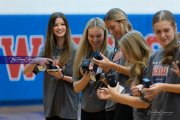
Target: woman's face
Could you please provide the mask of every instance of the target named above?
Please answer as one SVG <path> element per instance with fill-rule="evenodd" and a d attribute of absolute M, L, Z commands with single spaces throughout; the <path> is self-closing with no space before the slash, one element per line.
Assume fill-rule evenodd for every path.
<path fill-rule="evenodd" d="M 159 42 L 163 47 L 164 48 L 166 48 L 169 44 L 174 38 L 174 32 L 178 31 L 177 30 L 177 27 L 172 27 L 170 22 L 168 21 L 162 21 L 155 23 L 153 26 L 154 32 Z"/>
<path fill-rule="evenodd" d="M 64 38 L 66 33 L 66 26 L 64 20 L 61 18 L 56 18 L 53 29 L 53 32 L 57 39 L 58 38 Z"/>
<path fill-rule="evenodd" d="M 115 38 L 116 39 L 120 39 L 122 36 L 122 31 L 119 23 L 114 21 L 108 20 L 106 21 L 105 22 L 106 28 L 108 29 L 109 33 L 113 35 Z"/>
<path fill-rule="evenodd" d="M 100 50 L 104 39 L 104 30 L 99 28 L 93 27 L 94 28 L 89 28 L 88 31 L 88 40 L 92 47 L 93 51 Z"/>
<path fill-rule="evenodd" d="M 120 45 L 120 49 L 122 53 L 123 57 L 128 63 L 132 63 L 133 65 L 133 62 L 130 58 L 130 56 L 129 58 L 130 55 L 127 54 L 127 53 L 121 43 Z M 137 57 L 133 51 L 131 51 L 131 56 L 131 58 L 134 60 L 137 60 Z"/>

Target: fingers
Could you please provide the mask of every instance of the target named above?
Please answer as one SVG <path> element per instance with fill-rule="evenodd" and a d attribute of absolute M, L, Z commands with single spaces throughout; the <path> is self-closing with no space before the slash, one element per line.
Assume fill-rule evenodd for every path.
<path fill-rule="evenodd" d="M 102 59 L 106 58 L 101 52 L 100 55 L 104 58 Z"/>
<path fill-rule="evenodd" d="M 46 59 L 49 65 L 49 62 L 48 61 L 54 62 L 52 59 L 48 58 L 46 58 Z"/>

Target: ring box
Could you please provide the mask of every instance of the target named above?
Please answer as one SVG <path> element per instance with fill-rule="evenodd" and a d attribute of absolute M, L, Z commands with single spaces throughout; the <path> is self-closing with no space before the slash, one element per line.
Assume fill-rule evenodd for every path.
<path fill-rule="evenodd" d="M 149 88 L 150 86 L 151 85 L 152 85 L 150 80 L 148 78 L 144 78 L 142 81 L 142 84 L 144 88 Z"/>
<path fill-rule="evenodd" d="M 53 62 L 49 61 L 49 64 L 47 64 L 48 68 L 47 71 L 53 72 L 57 72 L 58 70 L 56 66 L 53 66 Z"/>
<path fill-rule="evenodd" d="M 109 85 L 112 87 L 116 87 L 117 83 L 115 79 L 115 74 L 110 74 L 105 76 Z"/>
<path fill-rule="evenodd" d="M 93 57 L 98 60 L 102 60 L 103 59 L 100 54 L 100 50 L 96 50 L 93 54 Z"/>
<path fill-rule="evenodd" d="M 89 72 L 89 69 L 90 59 L 83 59 L 82 64 L 82 68 L 84 74 L 86 71 Z"/>

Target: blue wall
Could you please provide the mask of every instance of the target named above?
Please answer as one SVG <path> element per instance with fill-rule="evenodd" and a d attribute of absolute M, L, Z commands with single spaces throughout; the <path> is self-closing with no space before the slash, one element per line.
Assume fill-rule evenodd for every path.
<path fill-rule="evenodd" d="M 24 80 L 24 78 L 22 72 L 22 67 L 20 74 L 20 79 L 15 81 L 10 81 L 10 79 L 7 71 L 7 66 L 4 64 L 0 64 L 1 69 L 0 70 L 1 79 L 0 80 L 0 101 L 6 101 L 27 100 L 42 100 L 43 96 L 43 72 L 37 75 L 34 80 L 29 80 L 31 81 Z M 47 26 L 50 15 L 0 15 L 0 37 L 5 36 L 9 36 L 9 35 L 14 37 L 14 42 L 12 50 L 15 51 L 16 47 L 15 45 L 16 43 L 16 37 L 19 35 L 23 35 L 27 36 L 28 42 L 28 48 L 30 52 L 30 48 L 31 49 L 29 41 L 31 35 L 40 35 L 44 36 L 43 40 L 45 39 Z M 148 34 L 153 33 L 152 29 L 152 25 L 151 23 L 153 15 L 128 15 L 128 17 L 134 29 L 139 31 L 145 36 Z M 72 35 L 76 34 L 80 35 L 83 33 L 85 26 L 89 19 L 93 18 L 94 17 L 99 17 L 103 19 L 104 15 L 67 15 L 68 20 L 70 25 Z M 4 56 L 4 55 L 1 43 L 0 46 L 0 56 Z M 175 15 L 176 21 L 180 21 L 180 15 Z"/>

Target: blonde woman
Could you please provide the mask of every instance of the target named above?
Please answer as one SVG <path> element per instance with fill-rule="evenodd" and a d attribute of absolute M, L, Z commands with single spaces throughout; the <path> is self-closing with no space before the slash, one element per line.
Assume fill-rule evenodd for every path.
<path fill-rule="evenodd" d="M 131 23 L 129 21 L 125 12 L 118 8 L 112 8 L 114 9 L 110 9 L 106 14 L 104 18 L 104 21 L 107 29 L 114 39 L 115 43 L 114 54 L 115 52 L 112 62 L 104 57 L 102 61 L 94 60 L 101 68 L 106 69 L 111 71 L 111 73 L 115 74 L 117 83 L 118 82 L 120 82 L 120 85 L 124 87 L 125 89 L 125 93 L 128 94 L 129 94 L 129 88 L 127 85 L 127 81 L 129 78 L 129 68 L 125 66 L 126 60 L 121 56 L 122 52 L 120 51 L 118 41 L 120 41 L 121 37 L 122 37 L 127 33 L 133 30 Z M 128 120 L 133 120 L 133 108 L 127 105 L 121 104 L 111 100 L 107 100 L 106 110 L 107 112 L 107 120 L 117 120 L 121 119 Z M 106 84 L 108 86 L 107 81 L 104 81 Z M 126 115 L 127 113 L 128 115 L 128 116 Z"/>
<path fill-rule="evenodd" d="M 180 119 L 180 70 L 178 66 L 180 58 L 180 46 L 178 42 L 179 37 L 178 39 L 177 27 L 174 15 L 169 11 L 167 10 L 161 10 L 156 13 L 153 18 L 152 25 L 155 34 L 159 42 L 160 44 L 161 42 L 162 47 L 151 55 L 148 61 L 147 74 L 147 78 L 149 78 L 153 84 L 149 88 L 145 88 L 145 90 L 150 94 L 143 97 L 145 98 L 139 97 L 125 96 L 121 94 L 118 93 L 118 86 L 114 88 L 108 87 L 108 89 L 104 89 L 104 92 L 101 91 L 98 95 L 101 99 L 113 99 L 118 102 L 132 106 L 138 108 L 146 108 L 150 105 L 150 101 L 151 101 L 152 107 L 152 111 L 148 112 L 151 113 L 151 120 L 176 120 Z M 138 94 L 138 91 L 134 89 L 134 93 Z"/>
<path fill-rule="evenodd" d="M 88 73 L 84 73 L 81 69 L 80 70 L 83 59 L 91 59 L 93 58 L 93 54 L 96 50 L 100 50 L 102 54 L 106 56 L 108 59 L 112 58 L 112 55 L 110 51 L 110 47 L 108 47 L 108 33 L 105 25 L 102 19 L 97 17 L 89 20 L 84 30 L 81 40 L 79 44 L 74 62 L 73 70 L 74 72 L 73 78 L 72 80 L 75 92 L 78 93 L 82 90 L 81 101 L 81 120 L 104 120 L 106 119 L 105 110 L 106 100 L 100 100 L 97 96 L 97 90 L 101 87 L 105 87 L 105 84 L 101 81 L 97 82 L 90 79 L 90 72 Z M 105 73 L 109 71 L 105 69 Z"/>
<path fill-rule="evenodd" d="M 74 91 L 73 84 L 71 83 L 72 79 L 72 75 L 73 71 L 72 72 L 73 63 L 75 52 L 77 48 L 77 45 L 72 41 L 70 29 L 68 21 L 66 17 L 63 13 L 59 12 L 55 12 L 50 16 L 46 35 L 45 46 L 39 53 L 37 56 L 40 56 L 41 58 L 37 57 L 34 63 L 31 63 L 26 66 L 23 72 L 26 75 L 33 71 L 36 75 L 40 72 L 37 66 L 37 64 L 44 66 L 50 63 L 48 62 L 50 61 L 55 63 L 53 64 L 57 64 L 56 67 L 58 68 L 58 72 L 50 72 L 44 71 L 44 89 L 43 94 L 44 112 L 46 119 L 47 120 L 77 120 L 77 116 L 79 99 L 79 95 Z M 63 69 L 63 73 L 61 72 L 60 67 Z"/>

